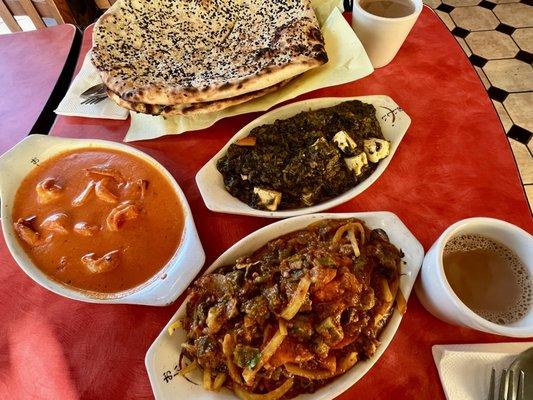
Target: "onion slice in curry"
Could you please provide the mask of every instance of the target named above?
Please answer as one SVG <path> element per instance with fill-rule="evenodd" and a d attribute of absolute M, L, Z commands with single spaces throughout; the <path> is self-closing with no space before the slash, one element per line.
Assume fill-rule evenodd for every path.
<path fill-rule="evenodd" d="M 192 286 L 185 316 L 181 320 L 188 338 L 182 347 L 190 359 L 198 361 L 199 368 L 210 370 L 211 387 L 215 371 L 227 373 L 224 385 L 244 399 L 266 399 L 277 398 L 286 379 L 292 379 L 291 387 L 280 396 L 288 399 L 303 393 L 312 393 L 355 365 L 358 360 L 372 357 L 379 345 L 379 335 L 392 314 L 395 301 L 398 308 L 401 303 L 399 289 L 403 253 L 390 242 L 385 232 L 380 229 L 371 230 L 361 221 L 351 218 L 323 220 L 308 227 L 273 239 L 249 255 L 241 256 L 232 264 L 223 266 L 197 280 Z M 217 330 L 208 329 L 211 309 L 224 309 L 229 303 L 237 313 L 220 313 Z"/>

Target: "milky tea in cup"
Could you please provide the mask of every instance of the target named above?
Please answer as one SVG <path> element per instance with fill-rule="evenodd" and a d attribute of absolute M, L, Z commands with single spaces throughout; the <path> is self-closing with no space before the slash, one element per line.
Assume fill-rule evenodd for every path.
<path fill-rule="evenodd" d="M 422 10 L 423 6 L 422 0 L 354 0 L 353 4 L 352 19 L 352 26 L 357 36 L 363 45 L 368 56 L 374 68 L 379 68 L 388 64 L 396 55 L 417 19 Z"/>
<path fill-rule="evenodd" d="M 369 13 L 380 17 L 389 18 L 399 18 L 407 16 L 413 14 L 415 10 L 414 4 L 409 0 L 361 0 L 360 5 L 362 9 Z"/>
<path fill-rule="evenodd" d="M 508 325 L 525 317 L 531 305 L 533 292 L 532 283 L 532 278 L 523 262 L 514 252 L 504 245 L 486 237 L 473 234 L 465 234 L 453 238 L 446 243 L 443 253 L 443 265 L 446 278 L 454 292 L 467 307 L 486 320 L 501 325 Z"/>

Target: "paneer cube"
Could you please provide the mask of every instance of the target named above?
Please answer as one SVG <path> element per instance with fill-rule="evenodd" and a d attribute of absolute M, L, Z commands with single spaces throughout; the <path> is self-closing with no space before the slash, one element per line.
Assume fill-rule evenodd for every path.
<path fill-rule="evenodd" d="M 351 155 L 357 146 L 356 142 L 344 131 L 341 130 L 334 135 L 333 140 L 334 142 L 341 151 L 342 152 L 347 155 Z"/>
<path fill-rule="evenodd" d="M 279 205 L 282 197 L 282 193 L 273 190 L 263 189 L 258 187 L 254 187 L 253 192 L 255 194 L 259 197 L 260 203 L 267 209 L 271 211 L 275 211 Z"/>
<path fill-rule="evenodd" d="M 386 140 L 376 138 L 372 138 L 364 141 L 364 151 L 367 155 L 369 162 L 376 163 L 380 160 L 388 156 L 390 152 L 390 142 Z"/>
<path fill-rule="evenodd" d="M 362 174 L 362 170 L 364 166 L 368 165 L 367 154 L 366 156 L 365 152 L 362 152 L 356 156 L 344 159 L 346 165 L 349 170 L 354 172 L 356 176 L 358 176 Z"/>

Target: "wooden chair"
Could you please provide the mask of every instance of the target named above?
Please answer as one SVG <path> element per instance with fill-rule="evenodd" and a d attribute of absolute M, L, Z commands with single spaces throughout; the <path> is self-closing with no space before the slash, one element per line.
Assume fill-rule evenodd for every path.
<path fill-rule="evenodd" d="M 69 4 L 66 0 L 0 0 L 0 16 L 11 32 L 21 31 L 21 28 L 14 17 L 27 15 L 29 17 L 37 29 L 46 28 L 43 18 L 53 18 L 58 24 L 67 23 L 77 24 L 75 16 Z"/>

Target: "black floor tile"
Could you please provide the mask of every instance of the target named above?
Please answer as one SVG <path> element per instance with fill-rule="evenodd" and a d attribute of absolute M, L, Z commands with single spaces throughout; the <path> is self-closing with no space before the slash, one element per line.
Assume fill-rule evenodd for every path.
<path fill-rule="evenodd" d="M 440 11 L 442 11 L 447 13 L 451 13 L 452 10 L 453 12 L 454 7 L 447 4 L 441 3 L 436 9 Z"/>
<path fill-rule="evenodd" d="M 478 67 L 483 68 L 488 61 L 488 60 L 475 54 L 473 54 L 469 56 L 469 60 L 470 60 L 472 64 Z"/>
<path fill-rule="evenodd" d="M 495 8 L 497 4 L 496 4 L 489 1 L 483 0 L 478 4 L 478 6 L 491 10 Z"/>
<path fill-rule="evenodd" d="M 497 31 L 510 35 L 512 35 L 516 29 L 516 28 L 506 24 L 501 23 L 494 29 Z"/>
<path fill-rule="evenodd" d="M 468 35 L 471 32 L 467 30 L 460 27 L 456 27 L 451 31 L 454 36 L 459 37 L 465 39 Z"/>
<path fill-rule="evenodd" d="M 501 102 L 502 104 L 509 94 L 508 92 L 499 88 L 492 86 L 488 89 L 488 91 L 489 97 L 492 99 Z"/>
<path fill-rule="evenodd" d="M 533 54 L 529 52 L 521 50 L 515 55 L 515 58 L 526 63 L 531 64 L 533 63 Z"/>
<path fill-rule="evenodd" d="M 533 135 L 533 133 L 517 125 L 513 125 L 507 134 L 508 136 L 509 137 L 522 143 L 526 145 L 527 145 Z"/>

